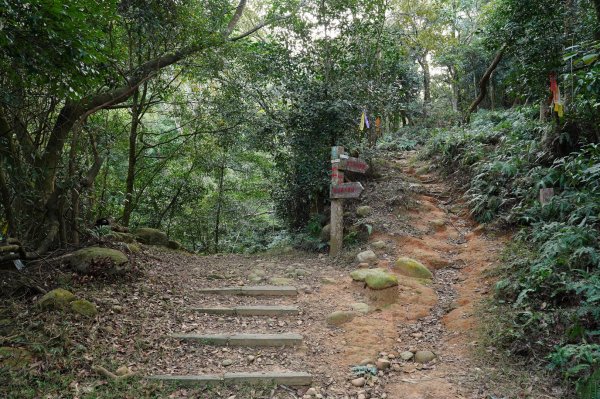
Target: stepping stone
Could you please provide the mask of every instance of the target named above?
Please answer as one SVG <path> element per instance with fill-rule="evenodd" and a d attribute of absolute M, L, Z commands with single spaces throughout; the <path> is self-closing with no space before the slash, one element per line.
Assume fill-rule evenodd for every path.
<path fill-rule="evenodd" d="M 277 316 L 296 315 L 299 313 L 299 309 L 294 306 L 240 306 L 232 308 L 221 307 L 205 308 L 194 308 L 193 310 L 204 313 L 210 314 L 227 315 L 250 316 Z"/>
<path fill-rule="evenodd" d="M 229 373 L 214 375 L 157 375 L 148 377 L 146 379 L 170 382 L 174 382 L 182 384 L 207 384 L 207 385 L 219 383 L 272 383 L 284 385 L 299 386 L 306 386 L 312 384 L 312 375 L 302 372 L 259 372 L 257 373 Z"/>
<path fill-rule="evenodd" d="M 301 344 L 303 338 L 301 334 L 287 333 L 280 334 L 216 334 L 212 335 L 190 334 L 172 334 L 171 337 L 176 339 L 200 341 L 204 345 L 237 346 L 292 346 Z"/>
<path fill-rule="evenodd" d="M 197 290 L 201 293 L 204 293 L 230 295 L 265 296 L 294 296 L 298 294 L 297 289 L 291 286 L 242 286 L 238 287 L 208 288 L 201 289 Z"/>

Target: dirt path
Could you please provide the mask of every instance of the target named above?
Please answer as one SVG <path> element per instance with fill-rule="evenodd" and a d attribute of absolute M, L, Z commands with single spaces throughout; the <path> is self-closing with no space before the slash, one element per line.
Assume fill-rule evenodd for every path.
<path fill-rule="evenodd" d="M 434 174 L 428 173 L 429 165 L 415 161 L 415 154 L 406 154 L 403 158 L 391 160 L 411 180 L 410 189 L 416 193 L 416 204 L 400 217 L 404 222 L 412 227 L 409 232 L 397 234 L 382 234 L 377 237 L 395 244 L 392 258 L 407 256 L 420 261 L 434 272 L 433 285 L 429 287 L 415 286 L 414 282 L 403 280 L 399 305 L 404 309 L 400 319 L 396 319 L 398 336 L 396 350 L 430 350 L 438 355 L 434 365 L 419 367 L 409 364 L 402 367 L 403 373 L 393 375 L 386 387 L 390 398 L 418 399 L 435 398 L 459 398 L 484 397 L 485 388 L 479 370 L 471 359 L 471 350 L 477 338 L 476 334 L 477 320 L 474 313 L 475 307 L 489 291 L 492 282 L 485 273 L 494 266 L 503 247 L 503 240 L 488 238 L 482 234 L 482 229 L 464 216 L 465 211 L 458 196 L 450 191 L 452 187 Z"/>
<path fill-rule="evenodd" d="M 408 153 L 402 158 L 388 160 L 385 175 L 369 187 L 365 202 L 375 210 L 369 221 L 374 225 L 375 232 L 370 241 L 385 241 L 385 249 L 376 250 L 379 260 L 378 266 L 391 268 L 393 261 L 400 257 L 408 257 L 418 260 L 434 272 L 433 285 L 424 285 L 414 279 L 400 276 L 400 294 L 397 302 L 345 325 L 336 344 L 342 353 L 343 364 L 347 367 L 373 357 L 377 353 L 390 356 L 395 363 L 399 353 L 406 351 L 431 350 L 439 357 L 428 365 L 399 361 L 393 372 L 385 375 L 380 379 L 388 398 L 408 399 L 484 397 L 485 386 L 481 384 L 481 371 L 470 360 L 470 350 L 476 341 L 474 307 L 488 292 L 492 282 L 484 276 L 486 271 L 493 267 L 503 246 L 502 240 L 486 238 L 478 227 L 465 217 L 459 199 L 449 193 L 450 187 L 433 174 L 427 173 L 427 165 L 415 162 L 415 154 Z M 411 201 L 406 210 L 391 201 L 403 182 L 408 182 L 408 195 L 404 195 L 404 201 Z M 352 286 L 331 288 L 340 298 L 347 289 L 365 297 L 364 289 Z"/>
<path fill-rule="evenodd" d="M 428 285 L 401 275 L 397 302 L 381 307 L 370 290 L 351 280 L 348 273 L 356 268 L 355 251 L 340 259 L 330 259 L 326 256 L 293 251 L 287 254 L 252 256 L 232 255 L 200 257 L 172 251 L 167 255 L 149 250 L 152 261 L 146 276 L 123 296 L 107 288 L 88 293 L 102 308 L 98 330 L 90 338 L 102 350 L 89 356 L 92 363 L 106 362 L 106 352 L 110 352 L 111 366 L 127 365 L 141 374 L 211 374 L 228 372 L 277 371 L 306 371 L 314 376 L 313 386 L 323 398 L 406 399 L 487 398 L 486 371 L 478 369 L 471 357 L 477 321 L 474 307 L 488 292 L 492 283 L 485 274 L 497 261 L 503 243 L 502 239 L 488 237 L 465 215 L 458 196 L 449 193 L 450 186 L 427 171 L 427 165 L 415 161 L 415 153 L 404 153 L 382 161 L 383 176 L 368 185 L 362 205 L 370 205 L 374 212 L 363 221 L 372 225 L 374 233 L 368 242 L 385 241 L 385 248 L 377 249 L 378 267 L 390 267 L 399 256 L 416 258 L 434 272 L 433 283 Z M 167 336 L 172 333 L 223 333 L 228 332 L 261 333 L 300 333 L 305 338 L 300 348 L 257 348 L 217 347 L 177 341 Z M 274 299 L 211 295 L 198 292 L 198 287 L 268 284 L 272 278 L 287 279 L 279 282 L 299 286 L 300 294 L 296 297 Z M 217 316 L 194 312 L 191 308 L 251 304 L 296 305 L 301 311 L 298 316 L 268 317 Z M 230 398 L 292 398 L 305 396 L 306 388 L 291 391 L 285 387 L 273 392 L 257 390 L 241 393 L 233 386 L 208 393 L 202 388 L 181 388 L 168 397 Z M 372 363 L 381 357 L 388 357 L 393 367 L 368 380 L 364 387 L 353 387 L 350 367 L 362 363 Z M 338 310 L 351 310 L 356 303 L 368 303 L 370 311 L 339 327 L 328 326 L 327 315 Z M 427 364 L 401 360 L 399 354 L 407 351 L 431 350 L 438 358 Z"/>

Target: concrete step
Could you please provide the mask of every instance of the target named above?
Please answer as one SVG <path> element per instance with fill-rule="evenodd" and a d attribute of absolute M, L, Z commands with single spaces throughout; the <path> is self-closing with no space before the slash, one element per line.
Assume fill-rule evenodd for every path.
<path fill-rule="evenodd" d="M 193 308 L 194 311 L 210 314 L 223 315 L 246 316 L 281 316 L 296 315 L 299 313 L 299 309 L 294 306 L 238 306 L 229 308 L 227 307 L 199 308 Z"/>
<path fill-rule="evenodd" d="M 235 346 L 293 346 L 301 344 L 303 338 L 301 334 L 287 333 L 280 334 L 216 334 L 212 335 L 190 334 L 172 334 L 171 337 L 177 339 L 198 341 L 202 344 L 206 345 Z"/>
<path fill-rule="evenodd" d="M 203 293 L 227 295 L 237 295 L 260 296 L 294 296 L 298 294 L 297 288 L 290 286 L 240 286 L 238 287 L 206 288 L 200 289 L 197 292 Z"/>
<path fill-rule="evenodd" d="M 260 372 L 258 373 L 228 373 L 212 375 L 158 375 L 146 377 L 149 379 L 162 381 L 173 382 L 183 384 L 200 384 L 205 385 L 223 383 L 272 383 L 284 385 L 299 386 L 306 386 L 312 384 L 312 375 L 304 372 Z"/>

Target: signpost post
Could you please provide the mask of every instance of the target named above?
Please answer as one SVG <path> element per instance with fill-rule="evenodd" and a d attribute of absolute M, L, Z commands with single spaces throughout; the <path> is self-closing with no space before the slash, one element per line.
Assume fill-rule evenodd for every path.
<path fill-rule="evenodd" d="M 348 198 L 358 198 L 364 189 L 360 182 L 356 182 L 344 183 L 344 170 L 360 173 L 365 173 L 368 168 L 368 164 L 364 161 L 358 158 L 349 157 L 344 151 L 343 146 L 333 146 L 331 152 L 331 183 L 330 196 L 331 200 L 330 241 L 330 256 L 337 256 L 341 252 L 343 240 L 343 199 Z"/>

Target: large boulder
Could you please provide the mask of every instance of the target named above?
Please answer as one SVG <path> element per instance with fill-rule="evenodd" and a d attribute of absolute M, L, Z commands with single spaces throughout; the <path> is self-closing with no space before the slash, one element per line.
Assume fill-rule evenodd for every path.
<path fill-rule="evenodd" d="M 382 268 L 368 269 L 364 269 L 360 268 L 350 273 L 351 278 L 355 281 L 361 281 L 365 282 L 368 287 L 374 290 L 381 290 L 393 287 L 398 285 L 398 281 L 397 277 L 393 274 Z"/>
<path fill-rule="evenodd" d="M 60 309 L 64 308 L 68 306 L 70 302 L 76 300 L 76 296 L 69 291 L 61 288 L 57 288 L 46 293 L 38 302 L 39 306 L 44 309 Z"/>
<path fill-rule="evenodd" d="M 87 247 L 74 252 L 68 257 L 68 261 L 71 267 L 81 273 L 88 274 L 100 273 L 103 274 L 122 274 L 130 270 L 129 260 L 123 252 L 111 248 L 93 247 Z"/>
<path fill-rule="evenodd" d="M 80 299 L 81 300 L 75 300 L 70 303 L 70 307 L 73 312 L 80 315 L 91 318 L 96 316 L 98 312 L 95 304 L 89 301 Z"/>
<path fill-rule="evenodd" d="M 137 240 L 144 244 L 148 245 L 169 246 L 169 240 L 166 234 L 158 229 L 150 228 L 139 228 L 133 233 Z"/>
<path fill-rule="evenodd" d="M 417 261 L 413 259 L 406 257 L 400 257 L 395 263 L 393 269 L 397 272 L 403 275 L 408 277 L 412 277 L 422 279 L 433 279 L 433 274 L 424 265 Z"/>

